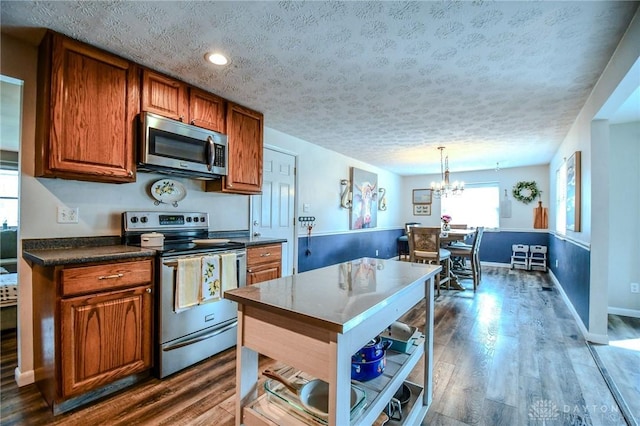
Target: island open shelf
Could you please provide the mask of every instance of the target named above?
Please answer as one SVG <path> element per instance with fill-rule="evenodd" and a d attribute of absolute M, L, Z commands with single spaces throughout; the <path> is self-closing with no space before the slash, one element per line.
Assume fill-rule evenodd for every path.
<path fill-rule="evenodd" d="M 434 277 L 442 268 L 437 265 L 427 265 L 387 260 L 365 258 L 261 283 L 256 285 L 226 292 L 224 296 L 239 303 L 236 381 L 236 425 L 286 424 L 283 419 L 271 420 L 257 407 L 265 403 L 266 397 L 257 398 L 258 368 L 258 354 L 262 354 L 329 383 L 329 406 L 328 425 L 372 425 L 420 359 L 424 358 L 424 381 L 422 386 L 413 384 L 418 394 L 402 422 L 422 420 L 431 402 L 432 390 L 433 316 L 433 296 Z M 385 374 L 375 379 L 357 384 L 368 389 L 366 407 L 352 419 L 350 411 L 351 373 L 351 355 L 426 297 L 425 328 L 419 344 L 414 346 L 409 354 L 389 352 Z"/>

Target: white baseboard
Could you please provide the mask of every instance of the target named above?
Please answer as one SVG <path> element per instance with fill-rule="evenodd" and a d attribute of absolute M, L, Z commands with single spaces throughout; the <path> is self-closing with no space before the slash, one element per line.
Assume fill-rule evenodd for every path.
<path fill-rule="evenodd" d="M 559 282 L 551 270 L 549 268 L 549 274 L 556 287 L 560 293 L 566 305 L 569 309 L 573 316 L 584 338 L 588 341 L 593 343 L 602 344 L 608 344 L 609 340 L 608 335 L 602 334 L 590 333 L 586 328 L 581 318 L 578 314 L 570 300 Z"/>
<path fill-rule="evenodd" d="M 30 370 L 25 372 L 21 372 L 18 367 L 16 367 L 14 373 L 14 377 L 17 384 L 20 387 L 30 384 L 34 383 L 35 381 L 34 371 Z"/>
<path fill-rule="evenodd" d="M 640 310 L 629 309 L 623 308 L 618 308 L 609 306 L 608 309 L 608 313 L 610 314 L 623 316 L 636 318 L 640 318 Z"/>
<path fill-rule="evenodd" d="M 490 266 L 504 268 L 510 268 L 510 263 L 489 262 L 486 261 L 482 261 L 480 262 L 481 266 Z"/>

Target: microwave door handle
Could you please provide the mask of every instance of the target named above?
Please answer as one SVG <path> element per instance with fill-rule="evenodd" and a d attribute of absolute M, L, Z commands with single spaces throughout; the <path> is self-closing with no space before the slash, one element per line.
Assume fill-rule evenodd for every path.
<path fill-rule="evenodd" d="M 213 138 L 210 136 L 208 136 L 207 141 L 207 167 L 209 171 L 212 171 L 215 159 L 215 144 Z"/>

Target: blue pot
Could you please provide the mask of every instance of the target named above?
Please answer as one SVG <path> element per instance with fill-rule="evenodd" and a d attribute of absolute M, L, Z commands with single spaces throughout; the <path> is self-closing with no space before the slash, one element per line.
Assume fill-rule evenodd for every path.
<path fill-rule="evenodd" d="M 381 375 L 384 371 L 386 364 L 386 358 L 383 350 L 382 355 L 377 359 L 369 361 L 362 361 L 360 362 L 352 361 L 351 375 L 351 379 L 363 382 L 373 379 Z"/>
<path fill-rule="evenodd" d="M 374 339 L 373 339 L 352 356 L 352 362 L 361 362 L 372 361 L 377 360 L 382 357 L 387 349 L 391 346 L 393 342 L 385 340 L 378 336 Z"/>

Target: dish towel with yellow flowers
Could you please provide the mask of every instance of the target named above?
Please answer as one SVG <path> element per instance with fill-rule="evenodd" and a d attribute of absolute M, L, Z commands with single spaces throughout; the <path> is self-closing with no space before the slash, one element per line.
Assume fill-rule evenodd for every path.
<path fill-rule="evenodd" d="M 221 290 L 220 255 L 214 255 L 210 256 L 202 256 L 202 279 L 200 299 L 201 304 L 212 302 L 220 300 L 222 294 Z"/>
<path fill-rule="evenodd" d="M 236 253 L 225 253 L 220 255 L 221 259 L 221 269 L 222 295 L 224 295 L 224 292 L 238 287 Z"/>
<path fill-rule="evenodd" d="M 190 258 L 178 259 L 176 286 L 174 305 L 175 312 L 181 312 L 199 303 L 199 296 L 201 279 L 200 258 Z"/>

